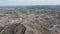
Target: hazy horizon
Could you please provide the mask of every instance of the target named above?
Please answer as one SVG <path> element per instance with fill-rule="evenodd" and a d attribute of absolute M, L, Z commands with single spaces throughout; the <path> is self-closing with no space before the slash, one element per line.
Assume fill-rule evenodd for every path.
<path fill-rule="evenodd" d="M 23 6 L 36 5 L 60 5 L 60 0 L 0 0 L 0 6 Z"/>

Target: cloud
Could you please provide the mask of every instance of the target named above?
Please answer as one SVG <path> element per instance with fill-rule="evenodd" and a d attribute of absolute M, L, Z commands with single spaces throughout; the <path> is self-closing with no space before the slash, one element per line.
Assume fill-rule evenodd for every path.
<path fill-rule="evenodd" d="M 6 5 L 8 6 L 19 5 L 56 5 L 60 4 L 60 0 L 0 0 L 0 6 L 4 5 L 2 6 Z"/>

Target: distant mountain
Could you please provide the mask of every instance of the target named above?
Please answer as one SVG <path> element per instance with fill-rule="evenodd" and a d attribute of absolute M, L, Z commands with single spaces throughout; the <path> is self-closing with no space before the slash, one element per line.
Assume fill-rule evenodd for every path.
<path fill-rule="evenodd" d="M 35 6 L 27 6 L 28 8 L 32 8 L 32 9 L 36 8 L 41 9 L 60 9 L 60 5 L 37 5 Z"/>
<path fill-rule="evenodd" d="M 53 9 L 51 8 L 56 9 L 60 9 L 60 5 L 36 5 L 32 6 L 0 6 L 0 8 L 23 8 L 34 9 L 36 8 L 41 9 Z"/>

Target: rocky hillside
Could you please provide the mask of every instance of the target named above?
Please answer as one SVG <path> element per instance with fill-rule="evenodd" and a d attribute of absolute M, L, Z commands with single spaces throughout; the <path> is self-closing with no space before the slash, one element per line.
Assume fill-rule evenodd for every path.
<path fill-rule="evenodd" d="M 0 15 L 1 17 L 0 17 L 0 34 L 60 34 L 60 25 L 59 24 L 57 24 L 57 21 L 58 19 L 55 18 L 55 17 L 52 16 L 52 15 L 49 15 L 49 14 L 40 14 L 40 15 L 28 14 L 29 15 L 19 14 L 18 16 L 14 14 L 14 12 L 12 14 L 8 14 L 9 12 L 7 14 L 2 14 Z M 18 17 L 19 16 L 19 17 Z"/>
<path fill-rule="evenodd" d="M 3 13 L 2 10 L 0 10 L 0 34 L 60 34 L 60 24 L 59 23 L 60 23 L 60 21 L 57 19 L 59 17 L 57 16 L 57 18 L 55 16 L 51 15 L 51 14 L 45 13 L 41 11 L 42 12 L 41 14 L 38 11 L 37 14 L 35 14 L 36 12 L 34 12 L 34 11 L 37 11 L 37 10 L 34 10 L 33 13 L 30 14 L 29 12 L 27 12 L 28 10 L 25 9 L 23 10 L 23 9 L 21 9 L 22 10 L 21 12 L 23 11 L 23 13 L 21 13 L 19 11 L 15 11 L 15 10 L 7 10 L 7 9 L 6 10 L 3 10 Z M 4 11 L 6 11 L 5 13 Z M 29 13 L 28 15 L 27 13 Z M 25 12 L 25 11 L 27 11 Z M 32 10 L 31 11 L 32 11 Z M 39 10 L 40 11 L 40 10 Z M 52 11 L 51 12 L 52 12 Z M 26 12 L 27 12 L 27 13 Z M 1 14 L 2 13 L 2 14 Z M 34 14 L 33 14 L 34 13 Z M 39 13 L 39 14 L 38 14 Z"/>

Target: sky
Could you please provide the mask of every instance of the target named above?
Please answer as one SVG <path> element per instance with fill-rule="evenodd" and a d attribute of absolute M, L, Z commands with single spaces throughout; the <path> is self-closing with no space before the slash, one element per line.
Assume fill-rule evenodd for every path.
<path fill-rule="evenodd" d="M 0 6 L 14 6 L 25 5 L 60 5 L 60 0 L 0 0 Z"/>

